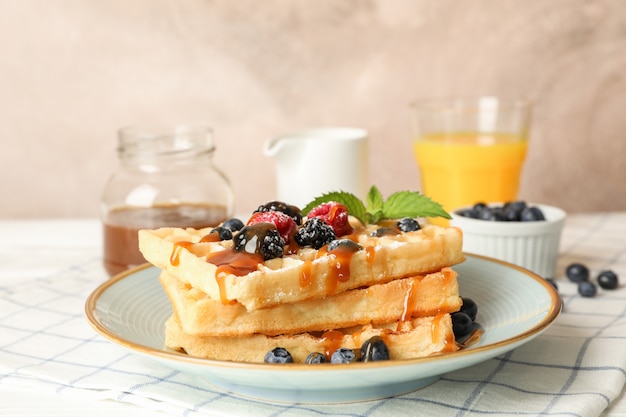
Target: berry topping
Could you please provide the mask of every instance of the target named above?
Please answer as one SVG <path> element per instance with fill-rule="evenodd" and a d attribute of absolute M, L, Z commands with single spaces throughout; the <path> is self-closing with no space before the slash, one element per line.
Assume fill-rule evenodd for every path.
<path fill-rule="evenodd" d="M 293 235 L 296 231 L 297 226 L 294 220 L 288 215 L 279 211 L 268 211 L 264 212 L 255 212 L 248 221 L 247 225 L 249 226 L 261 223 L 269 223 L 274 224 L 285 244 L 289 243 Z"/>
<path fill-rule="evenodd" d="M 589 269 L 584 265 L 580 263 L 571 263 L 566 269 L 566 275 L 570 281 L 575 282 L 581 282 L 589 280 Z"/>
<path fill-rule="evenodd" d="M 597 278 L 598 285 L 604 289 L 612 290 L 617 288 L 618 284 L 618 277 L 613 271 L 609 270 L 601 271 Z"/>
<path fill-rule="evenodd" d="M 327 361 L 325 355 L 319 352 L 312 352 L 307 356 L 305 360 L 305 364 L 317 364 L 326 363 Z"/>
<path fill-rule="evenodd" d="M 477 305 L 472 299 L 468 298 L 462 297 L 462 305 L 460 309 L 460 311 L 465 313 L 469 316 L 472 321 L 475 321 L 476 319 L 478 309 Z"/>
<path fill-rule="evenodd" d="M 453 328 L 453 332 L 456 338 L 460 338 L 469 334 L 473 326 L 473 322 L 469 315 L 463 312 L 459 311 L 451 314 Z"/>
<path fill-rule="evenodd" d="M 231 218 L 227 220 L 222 224 L 223 228 L 231 230 L 231 232 L 233 232 L 241 230 L 244 226 L 244 225 L 243 221 L 237 218 Z"/>
<path fill-rule="evenodd" d="M 578 291 L 581 296 L 586 297 L 593 297 L 597 294 L 597 289 L 596 285 L 588 281 L 581 281 L 578 285 Z"/>
<path fill-rule="evenodd" d="M 336 239 L 336 235 L 333 228 L 320 218 L 313 218 L 306 221 L 302 227 L 298 229 L 294 237 L 295 241 L 301 246 L 310 246 L 316 249 L 318 249 Z"/>
<path fill-rule="evenodd" d="M 470 208 L 457 211 L 457 215 L 481 220 L 494 221 L 508 221 L 515 222 L 538 221 L 545 220 L 545 216 L 540 208 L 536 206 L 529 206 L 523 201 L 508 202 L 503 205 L 493 205 L 489 206 L 481 202 L 477 203 Z"/>
<path fill-rule="evenodd" d="M 289 205 L 280 201 L 271 201 L 267 203 L 258 207 L 254 213 L 260 212 L 264 212 L 275 211 L 284 213 L 291 217 L 297 225 L 302 224 L 302 215 L 300 210 L 297 206 Z"/>
<path fill-rule="evenodd" d="M 293 363 L 293 359 L 290 353 L 285 349 L 281 347 L 277 347 L 267 352 L 264 358 L 264 363 L 278 364 Z"/>
<path fill-rule="evenodd" d="M 222 226 L 218 226 L 211 230 L 209 234 L 216 234 L 219 236 L 219 240 L 228 240 L 232 239 L 233 235 L 231 230 Z"/>
<path fill-rule="evenodd" d="M 277 230 L 274 224 L 264 222 L 244 227 L 234 238 L 234 249 L 239 252 L 246 252 L 252 254 L 260 254 L 265 260 L 282 257 L 284 252 L 284 242 Z"/>
<path fill-rule="evenodd" d="M 358 361 L 354 351 L 352 349 L 344 348 L 339 348 L 332 354 L 331 359 L 331 364 L 344 364 Z"/>
<path fill-rule="evenodd" d="M 342 204 L 335 202 L 329 202 L 327 203 L 323 203 L 311 210 L 307 215 L 308 219 L 315 218 L 319 218 L 323 220 L 334 229 L 336 236 L 340 237 L 352 233 L 352 228 L 349 222 L 349 216 L 347 208 Z"/>
<path fill-rule="evenodd" d="M 361 359 L 364 362 L 385 360 L 389 360 L 389 351 L 387 346 L 383 340 L 380 336 L 374 336 L 363 343 L 360 349 Z"/>
<path fill-rule="evenodd" d="M 331 252 L 340 248 L 347 251 L 356 252 L 363 248 L 359 244 L 349 239 L 338 239 L 334 240 L 328 244 L 328 252 Z"/>
<path fill-rule="evenodd" d="M 410 218 L 406 217 L 401 219 L 397 222 L 397 227 L 403 232 L 410 232 L 420 230 L 420 226 L 417 220 Z"/>

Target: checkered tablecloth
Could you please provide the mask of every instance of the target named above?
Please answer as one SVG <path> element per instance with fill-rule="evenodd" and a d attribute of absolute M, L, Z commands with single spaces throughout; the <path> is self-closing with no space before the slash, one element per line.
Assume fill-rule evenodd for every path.
<path fill-rule="evenodd" d="M 416 392 L 390 399 L 344 405 L 272 404 L 238 397 L 210 386 L 200 379 L 175 371 L 132 353 L 96 334 L 87 323 L 83 314 L 85 300 L 94 288 L 107 278 L 101 266 L 99 234 L 96 221 L 0 222 L 0 393 L 3 386 L 27 386 L 35 390 L 82 398 L 111 399 L 182 416 L 387 416 L 391 415 L 474 416 L 542 415 L 551 416 L 598 416 L 623 389 L 626 378 L 626 212 L 569 216 L 562 239 L 557 281 L 564 303 L 564 311 L 547 332 L 522 347 L 478 365 L 445 375 L 436 383 Z M 621 287 L 615 291 L 600 290 L 595 298 L 583 298 L 564 276 L 564 268 L 573 261 L 587 264 L 594 275 L 602 269 L 611 269 L 621 277 Z"/>

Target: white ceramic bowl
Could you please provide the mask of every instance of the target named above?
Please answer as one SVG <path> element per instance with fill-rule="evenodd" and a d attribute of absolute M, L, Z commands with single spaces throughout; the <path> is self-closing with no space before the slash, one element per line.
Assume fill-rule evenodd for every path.
<path fill-rule="evenodd" d="M 561 234 L 567 214 L 557 207 L 528 203 L 529 206 L 538 206 L 544 214 L 546 221 L 518 222 L 494 221 L 479 220 L 456 214 L 467 208 L 456 209 L 451 215 L 450 225 L 460 227 L 463 232 L 463 248 L 464 252 L 482 255 L 512 263 L 523 267 L 545 278 L 554 278 Z"/>

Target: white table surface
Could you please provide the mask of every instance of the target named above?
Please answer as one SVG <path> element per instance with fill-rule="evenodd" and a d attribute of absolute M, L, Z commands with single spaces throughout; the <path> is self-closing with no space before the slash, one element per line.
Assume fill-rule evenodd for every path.
<path fill-rule="evenodd" d="M 42 220 L 0 220 L 0 288 L 5 290 L 31 279 L 53 275 L 72 263 L 78 257 L 89 257 L 98 256 L 101 249 L 101 231 L 99 222 L 95 219 L 69 220 L 44 219 Z M 7 416 L 120 416 L 168 415 L 167 413 L 139 407 L 128 403 L 109 400 L 89 400 L 46 392 L 41 392 L 25 386 L 18 386 L 2 383 L 2 376 L 0 372 L 0 415 Z M 568 238 L 581 231 L 575 229 L 577 225 L 597 221 L 604 214 L 570 216 L 566 225 L 561 251 L 573 251 L 573 247 L 568 247 Z M 600 415 L 605 416 L 626 416 L 626 400 L 623 393 Z M 626 223 L 626 214 L 612 215 L 612 218 Z M 556 282 L 567 286 L 562 276 Z M 626 280 L 625 275 L 622 279 L 622 286 Z"/>

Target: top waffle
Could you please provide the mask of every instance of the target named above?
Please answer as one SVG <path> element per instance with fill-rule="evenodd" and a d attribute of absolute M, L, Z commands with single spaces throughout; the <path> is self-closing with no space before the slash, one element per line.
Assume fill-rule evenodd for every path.
<path fill-rule="evenodd" d="M 139 232 L 140 249 L 146 260 L 187 284 L 226 304 L 238 302 L 248 310 L 254 310 L 282 304 L 322 298 L 349 290 L 387 282 L 400 278 L 426 274 L 463 261 L 462 246 L 462 233 L 459 228 L 427 225 L 418 230 L 406 232 L 396 230 L 392 233 L 380 233 L 381 226 L 370 225 L 352 227 L 342 236 L 342 240 L 350 240 L 358 245 L 324 245 L 318 249 L 308 246 L 300 246 L 293 243 L 286 245 L 280 256 L 268 259 L 237 247 L 236 239 L 216 240 L 211 229 L 196 229 L 165 228 L 154 230 L 143 230 Z M 293 240 L 293 229 L 287 238 Z"/>

